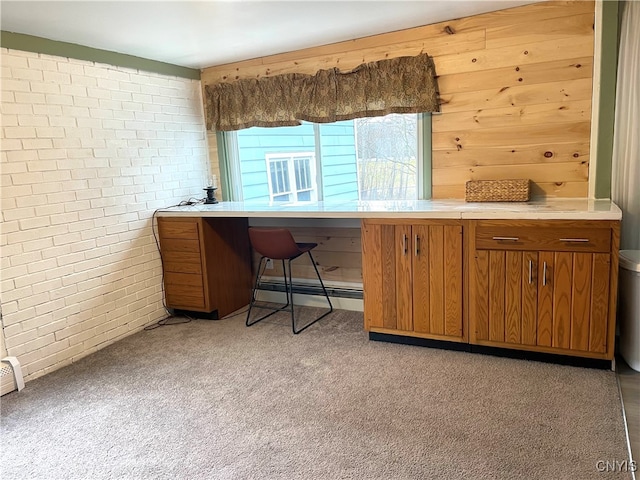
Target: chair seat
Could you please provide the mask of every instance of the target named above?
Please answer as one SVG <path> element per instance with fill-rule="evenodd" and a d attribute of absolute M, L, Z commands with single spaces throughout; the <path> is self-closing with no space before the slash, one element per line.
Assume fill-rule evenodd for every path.
<path fill-rule="evenodd" d="M 296 243 L 299 249 L 301 254 L 309 251 L 316 247 L 317 247 L 318 243 Z"/>
<path fill-rule="evenodd" d="M 249 235 L 252 246 L 255 250 L 263 256 L 275 260 L 285 260 L 294 259 L 316 247 L 318 243 L 296 243 L 292 235 L 288 229 L 282 228 L 249 228 Z"/>

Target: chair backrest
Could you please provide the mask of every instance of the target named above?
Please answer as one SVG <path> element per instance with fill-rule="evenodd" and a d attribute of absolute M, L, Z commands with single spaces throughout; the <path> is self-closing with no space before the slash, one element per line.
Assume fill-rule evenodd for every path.
<path fill-rule="evenodd" d="M 260 228 L 250 227 L 248 230 L 250 241 L 253 248 L 261 255 L 269 258 L 278 260 L 294 258 L 303 253 L 299 248 L 289 230 L 285 228 Z"/>

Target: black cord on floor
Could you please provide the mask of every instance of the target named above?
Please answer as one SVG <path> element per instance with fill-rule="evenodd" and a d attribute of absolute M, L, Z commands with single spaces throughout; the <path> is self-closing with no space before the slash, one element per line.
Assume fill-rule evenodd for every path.
<path fill-rule="evenodd" d="M 195 319 L 187 315 L 183 314 L 179 317 L 169 313 L 169 316 L 164 318 L 160 320 L 154 324 L 144 327 L 144 330 L 152 330 L 159 327 L 163 326 L 183 324 L 188 323 Z M 228 315 L 215 321 L 227 320 L 235 318 L 240 316 L 244 316 L 248 310 L 248 306 L 242 310 L 232 314 Z M 172 319 L 178 319 L 180 318 L 184 319 L 181 321 L 169 321 Z"/>
<path fill-rule="evenodd" d="M 152 330 L 163 326 L 176 325 L 187 323 L 191 322 L 194 319 L 186 315 L 180 317 L 178 316 L 171 315 L 164 318 L 153 324 L 144 327 L 144 330 Z M 169 321 L 172 319 L 179 319 L 182 318 L 182 320 L 178 321 Z"/>

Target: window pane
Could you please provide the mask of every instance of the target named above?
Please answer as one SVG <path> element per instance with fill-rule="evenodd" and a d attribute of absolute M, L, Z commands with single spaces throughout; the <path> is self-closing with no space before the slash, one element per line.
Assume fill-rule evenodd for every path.
<path fill-rule="evenodd" d="M 290 201 L 291 197 L 291 195 L 289 194 L 285 194 L 281 195 L 278 195 L 273 197 L 273 201 Z"/>
<path fill-rule="evenodd" d="M 274 162 L 275 163 L 271 163 L 270 167 L 271 183 L 272 187 L 271 188 L 273 193 L 276 193 L 280 191 L 278 184 L 278 178 L 276 170 L 276 163 Z"/>
<path fill-rule="evenodd" d="M 320 163 L 320 171 L 322 176 L 323 196 L 324 201 L 342 201 L 359 200 L 358 175 L 354 121 L 343 121 L 327 124 L 321 124 L 317 126 L 319 134 L 321 158 Z"/>
<path fill-rule="evenodd" d="M 289 184 L 288 164 L 284 161 L 278 163 L 279 170 L 280 176 L 280 180 L 282 187 L 280 192 L 287 192 L 291 191 L 290 182 Z"/>
<path fill-rule="evenodd" d="M 238 131 L 231 135 L 237 139 L 237 157 L 238 167 L 229 169 L 229 171 L 238 172 L 238 177 L 232 181 L 240 183 L 241 198 L 246 201 L 269 201 L 272 193 L 269 189 L 269 177 L 271 177 L 272 188 L 277 188 L 267 156 L 274 156 L 274 160 L 279 160 L 288 155 L 301 152 L 313 156 L 315 152 L 314 142 L 314 124 L 306 123 L 296 127 L 261 128 L 255 127 Z M 295 166 L 291 165 L 279 178 L 282 184 L 274 192 L 291 191 L 289 173 Z"/>
<path fill-rule="evenodd" d="M 339 201 L 359 200 L 418 199 L 418 115 L 393 115 L 314 125 L 306 122 L 295 127 L 261 128 L 256 127 L 239 131 L 234 135 L 237 140 L 237 160 L 239 164 L 233 171 L 239 172 L 243 200 L 274 200 L 281 194 L 298 192 L 297 199 L 302 200 L 302 191 L 309 191 L 303 196 L 312 200 Z M 296 195 L 291 195 L 290 201 L 296 200 Z M 317 190 L 320 183 L 323 191 Z"/>
<path fill-rule="evenodd" d="M 301 160 L 296 158 L 295 163 L 295 168 L 296 186 L 296 190 L 301 190 L 299 189 L 304 188 L 302 179 L 301 164 Z"/>
<path fill-rule="evenodd" d="M 289 185 L 288 170 L 288 166 L 285 159 L 285 161 L 274 160 L 270 162 L 271 186 L 273 194 L 281 193 L 290 191 Z"/>
<path fill-rule="evenodd" d="M 297 190 L 309 189 L 312 188 L 311 183 L 311 173 L 310 158 L 299 158 L 295 160 L 296 184 Z"/>
<path fill-rule="evenodd" d="M 311 191 L 307 190 L 307 191 L 298 192 L 297 198 L 298 196 L 298 201 L 310 201 L 311 199 Z"/>
<path fill-rule="evenodd" d="M 357 149 L 361 200 L 413 199 L 418 198 L 417 184 L 418 176 L 417 160 L 418 148 L 418 138 L 417 115 L 405 115 L 394 114 L 383 117 L 375 117 L 356 120 Z"/>

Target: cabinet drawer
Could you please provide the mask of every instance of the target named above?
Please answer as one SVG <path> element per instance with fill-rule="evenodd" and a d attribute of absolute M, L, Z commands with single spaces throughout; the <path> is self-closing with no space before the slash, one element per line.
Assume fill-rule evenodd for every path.
<path fill-rule="evenodd" d="M 193 295 L 192 291 L 183 292 L 181 291 L 174 291 L 166 290 L 166 300 L 168 308 L 176 308 L 188 310 L 193 310 L 197 311 L 205 309 L 204 295 Z"/>
<path fill-rule="evenodd" d="M 611 237 L 611 230 L 607 228 L 569 228 L 555 227 L 551 228 L 490 226 L 478 226 L 476 230 L 476 249 L 493 250 L 527 250 L 550 251 L 599 252 L 610 253 Z"/>
<path fill-rule="evenodd" d="M 165 272 L 165 284 L 168 290 L 170 286 L 182 286 L 191 287 L 202 290 L 203 282 L 202 275 L 186 273 L 169 272 Z"/>
<path fill-rule="evenodd" d="M 162 220 L 158 222 L 159 236 L 164 239 L 172 238 L 179 239 L 189 239 L 198 240 L 199 237 L 198 232 L 198 223 L 193 221 L 187 222 L 182 222 L 166 220 Z"/>
<path fill-rule="evenodd" d="M 164 261 L 164 269 L 165 273 L 169 272 L 182 273 L 202 275 L 202 270 L 201 265 L 198 258 L 198 263 L 190 262 L 186 262 L 172 259 Z"/>
<path fill-rule="evenodd" d="M 205 298 L 203 286 L 203 280 L 201 275 L 170 272 L 165 272 L 165 293 L 167 305 L 172 308 L 199 309 L 205 308 Z"/>
<path fill-rule="evenodd" d="M 163 254 L 168 253 L 172 255 L 176 252 L 189 252 L 197 254 L 199 256 L 200 249 L 200 245 L 198 240 L 175 239 L 163 239 L 161 242 L 161 247 Z"/>
<path fill-rule="evenodd" d="M 201 257 L 200 252 L 187 251 L 183 250 L 163 250 L 162 254 L 162 258 L 165 265 L 169 262 L 175 263 L 200 264 L 201 262 Z M 176 270 L 168 269 L 170 271 L 174 271 Z"/>

